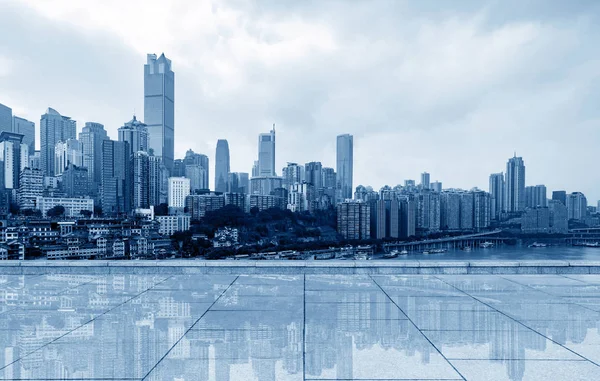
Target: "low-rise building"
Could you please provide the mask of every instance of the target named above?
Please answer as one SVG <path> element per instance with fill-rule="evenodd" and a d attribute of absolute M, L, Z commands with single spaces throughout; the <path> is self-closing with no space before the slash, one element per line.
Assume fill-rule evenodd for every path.
<path fill-rule="evenodd" d="M 82 211 L 88 211 L 93 213 L 94 207 L 94 201 L 90 198 L 68 198 L 46 197 L 37 196 L 35 207 L 41 211 L 43 216 L 47 216 L 47 212 L 51 209 L 59 205 L 65 207 L 65 212 L 64 216 L 69 217 L 80 217 Z"/>
<path fill-rule="evenodd" d="M 238 228 L 231 228 L 225 227 L 227 228 L 218 229 L 213 240 L 213 247 L 230 247 L 238 244 L 239 237 Z"/>
<path fill-rule="evenodd" d="M 179 231 L 186 231 L 190 229 L 190 225 L 191 215 L 181 214 L 179 215 L 156 216 L 155 220 L 159 222 L 159 234 L 169 236 Z"/>

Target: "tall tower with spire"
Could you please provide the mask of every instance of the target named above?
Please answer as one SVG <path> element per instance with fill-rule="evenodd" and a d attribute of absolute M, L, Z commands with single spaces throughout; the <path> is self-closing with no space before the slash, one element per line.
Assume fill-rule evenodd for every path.
<path fill-rule="evenodd" d="M 272 129 L 269 133 L 263 133 L 259 134 L 258 149 L 258 167 L 256 172 L 259 177 L 272 177 L 276 176 L 275 167 L 275 161 L 276 157 L 275 154 L 276 150 L 275 139 L 275 123 Z"/>

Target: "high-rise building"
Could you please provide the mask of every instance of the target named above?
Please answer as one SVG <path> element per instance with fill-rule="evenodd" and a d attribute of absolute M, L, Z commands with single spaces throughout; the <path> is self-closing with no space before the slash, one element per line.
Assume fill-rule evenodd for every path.
<path fill-rule="evenodd" d="M 82 167 L 78 167 L 70 163 L 64 170 L 61 176 L 62 179 L 61 184 L 63 190 L 67 198 L 72 198 L 85 197 L 89 196 L 89 177 L 87 172 L 87 168 Z"/>
<path fill-rule="evenodd" d="M 230 169 L 230 159 L 229 148 L 227 140 L 219 139 L 217 143 L 215 161 L 215 192 L 227 192 L 228 184 L 228 180 Z"/>
<path fill-rule="evenodd" d="M 370 208 L 368 203 L 351 201 L 339 203 L 337 206 L 337 223 L 338 233 L 343 236 L 344 239 L 353 240 L 370 239 Z"/>
<path fill-rule="evenodd" d="M 40 158 L 41 169 L 46 176 L 54 176 L 55 162 L 55 151 L 56 143 L 70 139 L 76 139 L 76 122 L 69 117 L 60 115 L 55 109 L 48 108 L 45 114 L 41 115 L 40 128 L 41 143 Z"/>
<path fill-rule="evenodd" d="M 424 189 L 430 189 L 430 174 L 427 172 L 423 172 L 421 175 L 421 188 Z"/>
<path fill-rule="evenodd" d="M 430 189 L 434 191 L 440 193 L 442 190 L 442 182 L 436 181 L 431 183 L 430 184 Z"/>
<path fill-rule="evenodd" d="M 209 189 L 209 177 L 210 179 L 209 158 L 205 155 L 196 153 L 191 149 L 186 152 L 185 157 L 183 160 L 184 174 L 186 178 L 187 176 L 191 181 L 195 180 L 188 176 L 188 172 L 192 177 L 200 173 L 201 179 L 199 179 L 197 183 L 199 187 L 198 189 Z M 191 165 L 201 166 L 204 170 L 193 170 L 192 169 L 190 173 L 186 167 Z"/>
<path fill-rule="evenodd" d="M 13 132 L 12 129 L 12 109 L 9 107 L 2 104 L 0 104 L 0 133 L 5 132 Z"/>
<path fill-rule="evenodd" d="M 323 168 L 321 162 L 310 162 L 305 164 L 304 169 L 305 174 L 304 175 L 304 180 L 308 183 L 313 185 L 317 191 L 323 188 Z"/>
<path fill-rule="evenodd" d="M 128 142 L 130 152 L 129 155 L 133 155 L 134 152 L 141 151 L 148 152 L 149 146 L 149 141 L 147 125 L 137 120 L 136 116 L 134 115 L 132 120 L 126 123 L 118 129 L 118 140 Z"/>
<path fill-rule="evenodd" d="M 545 185 L 537 185 L 535 186 L 525 186 L 525 201 L 526 207 L 532 208 L 539 207 L 547 207 L 547 194 L 546 196 L 547 191 Z"/>
<path fill-rule="evenodd" d="M 6 131 L 2 131 L 0 134 L 0 190 L 4 189 L 15 190 L 15 191 L 19 188 L 20 172 L 28 166 L 29 147 L 22 142 L 23 135 Z"/>
<path fill-rule="evenodd" d="M 587 200 L 584 194 L 580 192 L 573 192 L 567 196 L 567 203 L 566 205 L 568 213 L 568 220 L 582 220 L 587 214 Z"/>
<path fill-rule="evenodd" d="M 335 170 L 332 168 L 326 167 L 322 167 L 322 182 L 323 194 L 327 196 L 332 204 L 335 204 L 336 199 L 336 195 L 337 177 Z"/>
<path fill-rule="evenodd" d="M 254 177 L 250 179 L 250 194 L 266 195 L 270 195 L 275 190 L 283 187 L 283 181 L 281 177 Z"/>
<path fill-rule="evenodd" d="M 491 197 L 489 193 L 482 191 L 477 190 L 472 192 L 473 196 L 473 226 L 475 230 L 480 230 L 485 229 L 489 227 L 491 223 Z"/>
<path fill-rule="evenodd" d="M 258 157 L 257 176 L 262 177 L 272 177 L 276 176 L 275 167 L 276 151 L 275 130 L 275 126 L 273 123 L 273 129 L 268 133 L 263 133 L 259 134 L 258 147 Z"/>
<path fill-rule="evenodd" d="M 460 230 L 472 230 L 474 227 L 474 198 L 473 193 L 470 192 L 460 193 L 461 198 L 460 215 Z"/>
<path fill-rule="evenodd" d="M 132 203 L 132 209 L 148 209 L 150 205 L 149 172 L 149 156 L 147 152 L 139 151 L 134 153 L 131 159 L 131 179 L 130 184 L 132 188 L 132 195 L 131 199 Z"/>
<path fill-rule="evenodd" d="M 441 208 L 440 201 L 440 194 L 429 190 L 425 190 L 418 194 L 417 203 L 417 228 L 421 229 L 421 231 L 426 233 L 439 231 L 441 226 L 440 213 Z"/>
<path fill-rule="evenodd" d="M 244 172 L 233 172 L 229 174 L 228 187 L 228 192 L 231 193 L 247 194 L 250 192 L 249 185 L 249 174 Z"/>
<path fill-rule="evenodd" d="M 167 59 L 163 53 L 158 57 L 154 54 L 147 54 L 147 62 L 144 68 L 144 120 L 147 125 L 149 136 L 149 145 L 153 150 L 155 156 L 163 157 L 163 162 L 170 172 L 172 169 L 174 157 L 174 87 L 175 75 L 172 69 L 172 65 L 171 60 Z"/>
<path fill-rule="evenodd" d="M 500 219 L 502 213 L 505 210 L 504 205 L 505 198 L 504 195 L 505 188 L 504 179 L 504 173 L 496 173 L 490 175 L 489 182 L 489 191 L 491 199 L 491 213 L 493 218 L 497 220 Z"/>
<path fill-rule="evenodd" d="M 337 150 L 336 154 L 337 170 L 337 202 L 341 202 L 347 199 L 351 199 L 353 190 L 353 136 L 349 134 L 345 134 L 337 136 Z"/>
<path fill-rule="evenodd" d="M 568 233 L 568 211 L 566 205 L 559 200 L 554 200 L 554 199 L 549 202 L 548 206 L 550 213 L 550 229 L 552 233 L 564 234 Z"/>
<path fill-rule="evenodd" d="M 54 176 L 60 176 L 69 165 L 74 165 L 78 167 L 83 167 L 83 159 L 82 146 L 78 140 L 74 139 L 68 139 L 65 141 L 58 141 L 55 147 L 55 161 Z"/>
<path fill-rule="evenodd" d="M 550 223 L 551 219 L 550 214 L 551 214 L 548 207 L 535 206 L 537 207 L 527 207 L 521 218 L 521 230 L 526 233 L 550 233 Z"/>
<path fill-rule="evenodd" d="M 505 202 L 504 204 L 507 212 L 511 213 L 524 211 L 525 207 L 525 167 L 523 158 L 514 156 L 508 160 L 505 181 Z"/>
<path fill-rule="evenodd" d="M 283 187 L 289 191 L 294 184 L 303 182 L 303 170 L 304 168 L 296 163 L 288 162 L 286 167 L 283 168 L 282 171 Z"/>
<path fill-rule="evenodd" d="M 179 208 L 183 209 L 185 207 L 185 203 L 186 197 L 190 195 L 190 179 L 183 177 L 174 178 L 176 177 L 170 177 L 168 181 L 169 181 L 168 192 L 168 204 L 170 208 Z"/>
<path fill-rule="evenodd" d="M 209 190 L 209 185 L 207 182 L 207 177 L 205 168 L 198 164 L 186 165 L 184 174 L 186 178 L 190 179 L 191 192 L 195 193 L 196 192 L 202 190 Z"/>
<path fill-rule="evenodd" d="M 567 195 L 566 191 L 562 190 L 558 190 L 560 191 L 553 191 L 552 194 L 552 200 L 558 201 L 562 203 L 562 204 L 566 206 Z"/>
<path fill-rule="evenodd" d="M 19 179 L 19 191 L 18 193 L 19 205 L 21 209 L 34 209 L 36 205 L 36 200 L 38 196 L 42 196 L 44 185 L 44 177 L 42 171 L 38 169 L 26 168 L 21 171 Z"/>
<path fill-rule="evenodd" d="M 440 195 L 440 211 L 441 229 L 446 230 L 459 230 L 460 228 L 461 194 L 456 192 L 442 192 Z"/>
<path fill-rule="evenodd" d="M 185 177 L 185 166 L 182 159 L 175 159 L 173 164 L 172 177 Z"/>
<path fill-rule="evenodd" d="M 148 166 L 149 180 L 148 178 L 149 205 L 154 206 L 164 203 L 167 203 L 168 193 L 168 183 L 169 173 L 164 164 L 162 157 L 152 155 L 148 155 Z"/>
<path fill-rule="evenodd" d="M 17 116 L 13 116 L 12 121 L 12 132 L 17 133 L 23 135 L 23 144 L 28 145 L 29 149 L 29 154 L 32 155 L 35 151 L 35 123 L 19 117 Z"/>
<path fill-rule="evenodd" d="M 40 169 L 41 171 L 41 160 L 40 151 L 38 150 L 32 153 L 29 153 L 29 167 L 35 169 Z"/>
<path fill-rule="evenodd" d="M 100 197 L 103 213 L 110 215 L 130 212 L 131 204 L 132 189 L 131 182 L 131 160 L 129 156 L 129 147 L 127 142 L 122 142 L 110 140 L 103 140 L 101 152 L 101 178 Z"/>
<path fill-rule="evenodd" d="M 313 185 L 308 183 L 304 182 L 299 183 L 297 182 L 290 187 L 288 193 L 288 201 L 287 208 L 294 212 L 302 212 L 304 211 L 313 212 L 315 208 L 314 202 L 315 198 L 315 190 Z"/>
<path fill-rule="evenodd" d="M 185 198 L 185 207 L 193 220 L 197 220 L 204 217 L 208 211 L 214 211 L 220 209 L 225 206 L 225 198 L 223 194 L 205 193 L 206 194 L 194 195 L 190 195 Z"/>

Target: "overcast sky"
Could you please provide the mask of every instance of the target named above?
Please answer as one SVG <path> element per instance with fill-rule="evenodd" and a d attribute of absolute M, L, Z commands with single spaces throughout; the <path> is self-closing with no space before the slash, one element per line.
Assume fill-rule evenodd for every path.
<path fill-rule="evenodd" d="M 594 206 L 600 195 L 599 149 L 600 143 L 600 1 L 565 0 L 431 1 L 336 1 L 230 0 L 226 1 L 78 0 L 0 0 L 0 102 L 13 108 L 15 114 L 37 122 L 48 106 L 77 120 L 79 132 L 86 121 L 103 122 L 111 138 L 117 139 L 117 128 L 136 114 L 143 120 L 143 68 L 147 53 L 163 53 L 172 60 L 175 73 L 175 155 L 182 158 L 187 148 L 210 156 L 212 169 L 217 138 L 229 140 L 232 171 L 250 172 L 257 155 L 257 135 L 277 123 L 277 173 L 288 162 L 322 161 L 325 166 L 335 167 L 335 136 L 344 132 L 355 135 L 354 185 L 393 186 L 427 171 L 445 187 L 488 189 L 488 174 L 505 170 L 507 160 L 515 151 L 525 159 L 528 185 L 546 184 L 549 190 L 583 191 Z"/>

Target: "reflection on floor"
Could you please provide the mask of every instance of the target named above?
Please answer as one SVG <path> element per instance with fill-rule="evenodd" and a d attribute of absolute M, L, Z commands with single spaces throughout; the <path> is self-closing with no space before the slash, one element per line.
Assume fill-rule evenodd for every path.
<path fill-rule="evenodd" d="M 66 275 L 0 276 L 0 380 L 167 380 L 171 381 L 308 380 L 600 380 L 600 275 L 424 276 L 358 276 L 312 275 L 287 276 L 179 275 L 172 276 L 126 275 Z"/>

